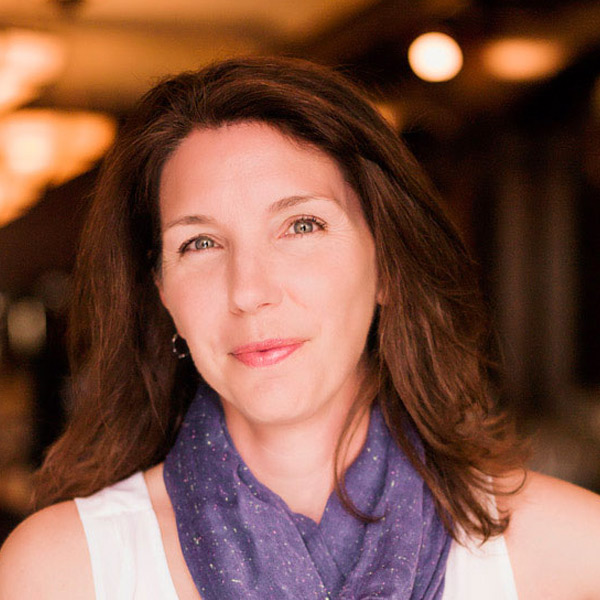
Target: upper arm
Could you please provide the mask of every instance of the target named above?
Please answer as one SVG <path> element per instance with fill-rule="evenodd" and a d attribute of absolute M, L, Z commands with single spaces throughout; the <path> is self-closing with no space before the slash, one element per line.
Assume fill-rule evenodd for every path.
<path fill-rule="evenodd" d="M 51 600 L 55 598 L 84 599 L 94 599 L 94 592 L 91 565 L 84 532 L 75 504 L 71 501 L 52 506 L 34 514 L 17 527 L 5 543 L 0 552 L 0 600 L 28 599 Z"/>
<path fill-rule="evenodd" d="M 499 499 L 499 504 L 512 512 L 510 524 L 505 536 L 520 598 L 524 600 L 533 599 L 571 598 L 584 600 L 600 597 L 600 497 L 588 491 L 568 483 L 535 473 L 530 473 L 523 489 L 513 497 Z"/>

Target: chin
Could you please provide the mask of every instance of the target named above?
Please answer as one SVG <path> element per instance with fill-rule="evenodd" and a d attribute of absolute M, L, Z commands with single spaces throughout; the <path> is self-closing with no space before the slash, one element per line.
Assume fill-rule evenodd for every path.
<path fill-rule="evenodd" d="M 291 425 L 309 418 L 316 412 L 317 408 L 314 403 L 314 394 L 305 392 L 298 396 L 297 390 L 290 390 L 288 386 L 274 385 L 276 386 L 262 385 L 257 389 L 234 395 L 229 399 L 221 398 L 226 413 L 233 411 L 240 414 L 246 421 L 259 425 Z"/>

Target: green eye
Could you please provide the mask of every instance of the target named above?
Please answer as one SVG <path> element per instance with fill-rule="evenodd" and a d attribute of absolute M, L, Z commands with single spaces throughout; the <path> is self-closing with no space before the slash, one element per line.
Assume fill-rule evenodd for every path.
<path fill-rule="evenodd" d="M 295 234 L 302 234 L 311 233 L 314 229 L 314 223 L 313 223 L 305 219 L 301 220 L 295 222 L 293 228 Z"/>
<path fill-rule="evenodd" d="M 203 250 L 215 247 L 214 246 L 214 241 L 209 238 L 201 237 L 195 240 L 192 245 L 195 250 Z"/>
<path fill-rule="evenodd" d="M 215 241 L 208 237 L 203 236 L 199 236 L 199 237 L 188 240 L 181 245 L 178 252 L 182 255 L 188 252 L 203 251 L 217 247 Z"/>
<path fill-rule="evenodd" d="M 302 235 L 309 234 L 313 233 L 318 230 L 325 230 L 326 227 L 325 224 L 314 217 L 309 217 L 305 217 L 299 218 L 293 222 L 292 227 L 292 231 L 294 235 Z"/>

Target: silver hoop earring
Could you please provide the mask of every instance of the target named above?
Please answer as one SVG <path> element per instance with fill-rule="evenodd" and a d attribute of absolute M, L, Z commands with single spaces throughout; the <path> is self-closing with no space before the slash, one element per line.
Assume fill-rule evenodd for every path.
<path fill-rule="evenodd" d="M 172 337 L 171 341 L 172 345 L 172 352 L 176 355 L 178 359 L 182 359 L 189 356 L 189 349 L 185 340 L 176 332 Z"/>

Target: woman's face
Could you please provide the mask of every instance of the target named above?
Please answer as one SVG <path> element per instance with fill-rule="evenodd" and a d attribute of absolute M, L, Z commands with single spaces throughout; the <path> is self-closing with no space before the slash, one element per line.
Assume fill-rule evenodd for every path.
<path fill-rule="evenodd" d="M 345 180 L 336 162 L 323 152 L 289 138 L 267 124 L 245 123 L 194 131 L 180 145 L 166 163 L 161 176 L 160 203 L 163 243 L 162 270 L 157 282 L 163 303 L 171 314 L 179 334 L 186 339 L 196 367 L 208 384 L 220 394 L 226 413 L 257 424 L 292 424 L 351 403 L 359 382 L 360 364 L 376 303 L 377 283 L 374 243 L 355 193 Z"/>

